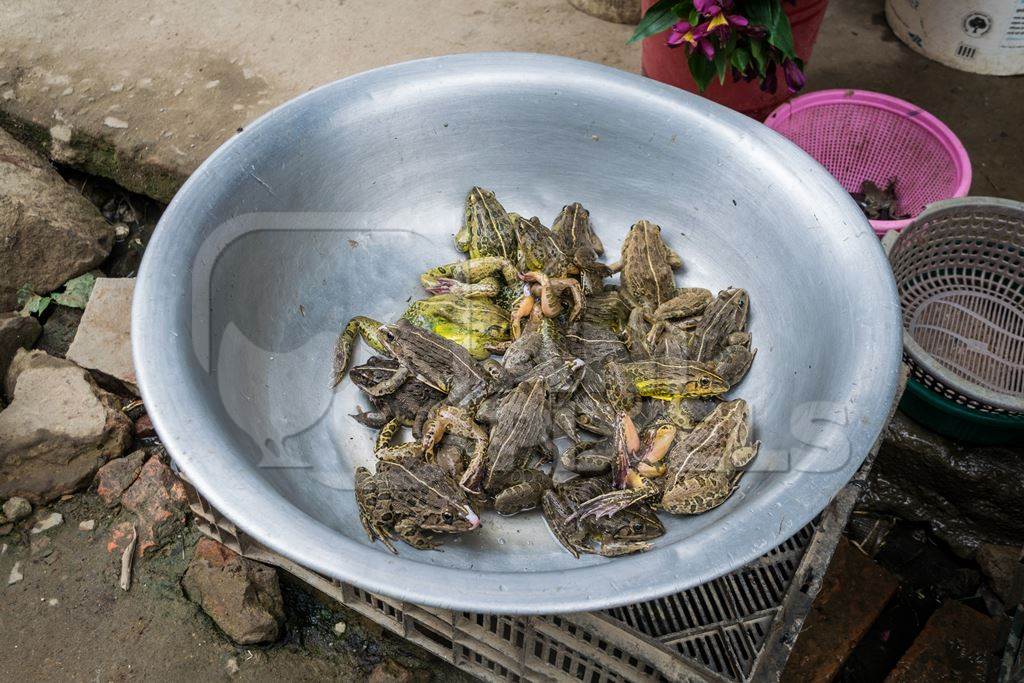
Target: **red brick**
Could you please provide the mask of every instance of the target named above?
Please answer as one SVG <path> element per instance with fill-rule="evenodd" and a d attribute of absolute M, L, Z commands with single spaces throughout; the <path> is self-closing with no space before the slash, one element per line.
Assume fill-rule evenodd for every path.
<path fill-rule="evenodd" d="M 870 558 L 847 541 L 844 536 L 840 541 L 821 588 L 794 648 L 783 676 L 783 681 L 828 683 L 832 679 L 858 643 L 865 635 L 898 588 L 898 581 Z"/>
<path fill-rule="evenodd" d="M 150 551 L 158 548 L 175 535 L 185 522 L 186 494 L 183 483 L 176 477 L 170 469 L 154 456 L 149 459 L 142 468 L 137 479 L 123 495 L 121 499 L 123 506 L 136 514 L 138 521 L 138 555 L 143 555 Z"/>
<path fill-rule="evenodd" d="M 932 683 L 969 683 L 973 681 L 982 682 L 986 680 L 986 669 L 996 648 L 997 626 L 991 618 L 958 602 L 947 600 L 932 616 L 895 668 L 886 679 L 886 683 L 917 683 L 921 681 Z"/>

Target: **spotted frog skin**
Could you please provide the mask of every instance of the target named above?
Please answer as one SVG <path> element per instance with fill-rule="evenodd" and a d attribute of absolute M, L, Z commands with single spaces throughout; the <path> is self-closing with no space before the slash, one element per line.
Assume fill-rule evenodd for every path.
<path fill-rule="evenodd" d="M 691 432 L 674 446 L 667 456 L 667 473 L 662 481 L 663 493 L 660 502 L 661 507 L 670 513 L 691 515 L 705 512 L 723 503 L 732 494 L 741 469 L 756 456 L 760 442 L 750 443 L 749 410 L 745 400 L 737 399 L 721 404 Z"/>
<path fill-rule="evenodd" d="M 554 536 L 571 554 L 578 558 L 582 552 L 611 557 L 646 551 L 651 547 L 649 541 L 664 535 L 664 527 L 652 509 L 646 505 L 638 505 L 620 511 L 610 517 L 590 518 L 577 521 L 571 519 L 578 506 L 584 502 L 609 491 L 608 477 L 576 477 L 558 485 L 544 493 L 542 503 L 545 519 Z"/>
<path fill-rule="evenodd" d="M 547 384 L 542 378 L 535 378 L 524 381 L 499 401 L 490 432 L 487 451 L 483 457 L 473 459 L 467 467 L 460 484 L 469 491 L 486 493 L 494 497 L 496 509 L 505 514 L 511 514 L 536 506 L 543 492 L 551 485 L 550 478 L 539 470 L 527 467 L 538 450 L 553 457 L 557 453 L 552 438 Z"/>
<path fill-rule="evenodd" d="M 377 331 L 377 338 L 382 347 L 401 364 L 402 368 L 384 387 L 375 387 L 370 390 L 380 393 L 389 393 L 409 376 L 413 376 L 448 395 L 446 401 L 453 405 L 468 405 L 476 403 L 493 390 L 505 374 L 500 365 L 493 361 L 476 362 L 465 348 L 433 333 L 417 327 L 407 320 L 401 320 L 393 325 L 383 325 Z"/>
<path fill-rule="evenodd" d="M 371 541 L 380 540 L 393 554 L 397 552 L 391 540 L 400 540 L 417 549 L 435 549 L 442 543 L 436 534 L 454 534 L 472 531 L 480 526 L 480 520 L 465 494 L 442 468 L 415 455 L 406 457 L 379 461 L 375 475 L 364 468 L 358 468 L 355 475 L 355 490 L 360 520 Z"/>
<path fill-rule="evenodd" d="M 412 427 L 425 417 L 424 413 L 445 397 L 443 393 L 414 377 L 409 377 L 391 393 L 378 396 L 369 395 L 374 410 L 358 413 L 352 416 L 363 425 L 381 429 L 393 421 L 398 426 Z M 366 363 L 352 368 L 349 375 L 358 388 L 374 387 L 392 378 L 402 367 L 397 360 L 380 356 L 372 356 Z"/>

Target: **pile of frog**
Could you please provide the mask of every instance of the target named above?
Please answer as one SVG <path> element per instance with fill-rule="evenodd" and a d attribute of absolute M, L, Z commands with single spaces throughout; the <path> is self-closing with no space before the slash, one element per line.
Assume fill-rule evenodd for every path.
<path fill-rule="evenodd" d="M 342 381 L 357 337 L 380 353 L 350 370 L 350 377 L 373 406 L 352 416 L 363 424 L 380 430 L 375 443 L 376 472 L 357 469 L 355 491 L 361 521 L 371 540 L 380 540 L 393 552 L 395 538 L 419 549 L 437 548 L 444 533 L 465 533 L 481 526 L 477 510 L 489 505 L 503 516 L 540 506 L 553 534 L 569 552 L 616 556 L 644 550 L 665 530 L 654 510 L 686 515 L 700 514 L 726 501 L 760 444 L 751 442 L 748 407 L 743 399 L 724 400 L 721 396 L 744 377 L 755 356 L 746 327 L 749 304 L 745 290 L 729 288 L 715 295 L 705 288 L 677 288 L 673 271 L 681 267 L 680 259 L 663 240 L 660 227 L 643 219 L 633 224 L 625 238 L 620 262 L 608 265 L 599 260 L 605 249 L 591 226 L 589 212 L 576 202 L 564 207 L 550 228 L 504 209 L 493 193 L 475 186 L 466 198 L 464 222 L 454 241 L 469 258 L 424 272 L 420 279 L 430 297 L 412 303 L 397 322 L 384 324 L 359 315 L 347 323 L 335 349 L 334 384 Z M 413 441 L 392 443 L 405 426 L 412 429 Z M 558 464 L 575 476 L 565 480 Z M 556 438 L 569 445 L 559 454 Z M 617 272 L 618 286 L 605 281 Z"/>

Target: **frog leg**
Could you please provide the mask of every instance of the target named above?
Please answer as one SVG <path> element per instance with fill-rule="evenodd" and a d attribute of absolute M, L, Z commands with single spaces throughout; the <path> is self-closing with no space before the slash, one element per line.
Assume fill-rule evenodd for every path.
<path fill-rule="evenodd" d="M 661 502 L 662 508 L 671 513 L 693 515 L 700 514 L 720 505 L 727 499 L 734 489 L 732 479 L 728 472 L 710 471 L 692 474 L 679 481 L 671 488 L 666 491 Z"/>
<path fill-rule="evenodd" d="M 512 340 L 520 338 L 522 331 L 522 320 L 528 317 L 533 313 L 535 306 L 535 301 L 531 293 L 529 286 L 524 286 L 523 292 L 513 303 L 510 323 Z"/>
<path fill-rule="evenodd" d="M 401 366 L 395 373 L 388 378 L 375 385 L 366 387 L 362 390 L 371 396 L 376 397 L 383 396 L 392 393 L 399 388 L 411 374 L 410 370 L 406 366 Z"/>
<path fill-rule="evenodd" d="M 650 331 L 647 327 L 647 321 L 650 316 L 649 308 L 645 306 L 638 306 L 631 309 L 624 332 L 625 342 L 631 353 L 635 356 L 650 357 L 651 350 L 647 343 Z"/>
<path fill-rule="evenodd" d="M 579 528 L 576 523 L 567 521 L 572 512 L 563 502 L 555 492 L 549 490 L 542 495 L 542 505 L 544 512 L 544 517 L 549 529 L 561 545 L 576 558 L 580 558 L 580 552 L 590 552 L 579 541 Z"/>
<path fill-rule="evenodd" d="M 355 491 L 360 521 L 371 542 L 379 540 L 387 547 L 390 552 L 398 554 L 390 540 L 392 536 L 390 532 L 372 521 L 372 514 L 376 501 L 376 490 L 372 483 L 372 475 L 366 468 L 358 467 L 355 473 Z"/>
<path fill-rule="evenodd" d="M 760 446 L 760 440 L 751 445 L 739 448 L 733 451 L 730 455 L 730 463 L 736 468 L 741 468 L 747 465 L 756 455 Z"/>
<path fill-rule="evenodd" d="M 466 468 L 468 473 L 472 467 L 480 468 L 485 457 L 488 441 L 488 434 L 483 428 L 473 420 L 471 415 L 463 409 L 453 406 L 443 406 L 434 417 L 425 426 L 422 438 L 422 445 L 425 453 L 433 455 L 435 448 L 449 431 L 457 436 L 472 439 L 474 443 L 474 448 L 470 466 Z"/>
<path fill-rule="evenodd" d="M 361 424 L 365 426 L 380 429 L 389 421 L 389 417 L 387 413 L 381 410 L 365 411 L 360 407 L 356 406 L 357 413 L 349 415 Z"/>
<path fill-rule="evenodd" d="M 421 277 L 422 286 L 432 294 L 452 293 L 470 297 L 481 297 L 494 298 L 500 291 L 501 285 L 496 276 L 500 273 L 507 283 L 515 282 L 519 271 L 507 258 L 488 256 L 468 259 L 439 266 L 425 272 Z"/>
<path fill-rule="evenodd" d="M 374 452 L 377 453 L 384 449 L 389 448 L 394 435 L 399 431 L 402 425 L 397 418 L 393 418 L 382 426 L 375 442 Z"/>
<path fill-rule="evenodd" d="M 663 461 L 674 441 L 678 431 L 677 427 L 670 423 L 659 425 L 650 431 L 645 438 L 638 455 L 639 461 L 636 469 L 639 475 L 648 478 L 657 478 L 662 476 L 666 473 L 667 467 Z"/>
<path fill-rule="evenodd" d="M 640 448 L 640 438 L 632 419 L 627 412 L 620 411 L 617 418 L 613 437 L 614 455 L 611 462 L 614 488 L 623 489 L 627 487 L 627 477 L 632 470 L 636 455 Z"/>
<path fill-rule="evenodd" d="M 494 499 L 495 510 L 501 515 L 510 515 L 531 509 L 539 504 L 544 493 L 553 487 L 553 483 L 550 477 L 538 470 L 532 469 L 523 469 L 515 472 L 506 480 L 508 484 Z"/>
<path fill-rule="evenodd" d="M 397 522 L 394 526 L 395 532 L 402 541 L 415 548 L 421 550 L 429 550 L 438 549 L 441 544 L 429 532 L 425 532 L 413 519 L 406 517 Z"/>
<path fill-rule="evenodd" d="M 600 543 L 597 549 L 587 551 L 606 557 L 617 557 L 647 551 L 652 547 L 650 543 L 643 541 L 613 541 Z"/>
<path fill-rule="evenodd" d="M 364 341 L 380 353 L 388 353 L 376 337 L 376 330 L 381 326 L 380 322 L 364 316 L 356 316 L 348 321 L 336 343 L 334 352 L 333 375 L 332 387 L 338 385 L 343 378 L 351 357 L 351 352 L 357 336 L 361 336 Z"/>
<path fill-rule="evenodd" d="M 581 504 L 570 517 L 570 521 L 582 522 L 588 518 L 594 518 L 609 517 L 641 501 L 646 500 L 657 495 L 661 491 L 657 486 L 648 480 L 642 480 L 642 484 L 638 488 L 613 491 L 599 495 Z"/>

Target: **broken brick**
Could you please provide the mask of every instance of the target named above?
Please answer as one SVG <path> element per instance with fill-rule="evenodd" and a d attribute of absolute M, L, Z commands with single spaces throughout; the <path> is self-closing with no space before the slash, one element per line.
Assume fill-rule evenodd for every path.
<path fill-rule="evenodd" d="M 241 644 L 252 644 L 277 640 L 284 617 L 283 601 L 276 571 L 271 567 L 243 557 L 212 539 L 203 538 L 196 544 L 194 554 L 182 582 L 182 586 L 188 598 L 199 605 L 234 642 Z"/>
<path fill-rule="evenodd" d="M 137 478 L 121 497 L 122 506 L 137 515 L 139 537 L 137 554 L 141 556 L 152 550 L 156 550 L 170 540 L 185 523 L 187 506 L 184 485 L 158 457 L 152 456 L 143 466 Z"/>
<path fill-rule="evenodd" d="M 146 455 L 141 449 L 124 457 L 110 461 L 98 470 L 96 476 L 98 495 L 109 508 L 117 505 L 122 495 L 135 481 L 139 475 Z"/>
<path fill-rule="evenodd" d="M 986 680 L 986 672 L 993 653 L 998 649 L 996 623 L 988 616 L 954 601 L 947 601 L 931 615 L 924 628 L 887 678 L 886 683 L 915 683 L 919 681 L 960 683 L 981 682 Z"/>
<path fill-rule="evenodd" d="M 832 679 L 877 618 L 898 588 L 898 580 L 845 539 L 841 537 L 819 593 L 791 654 L 783 679 L 788 680 L 826 683 Z"/>

